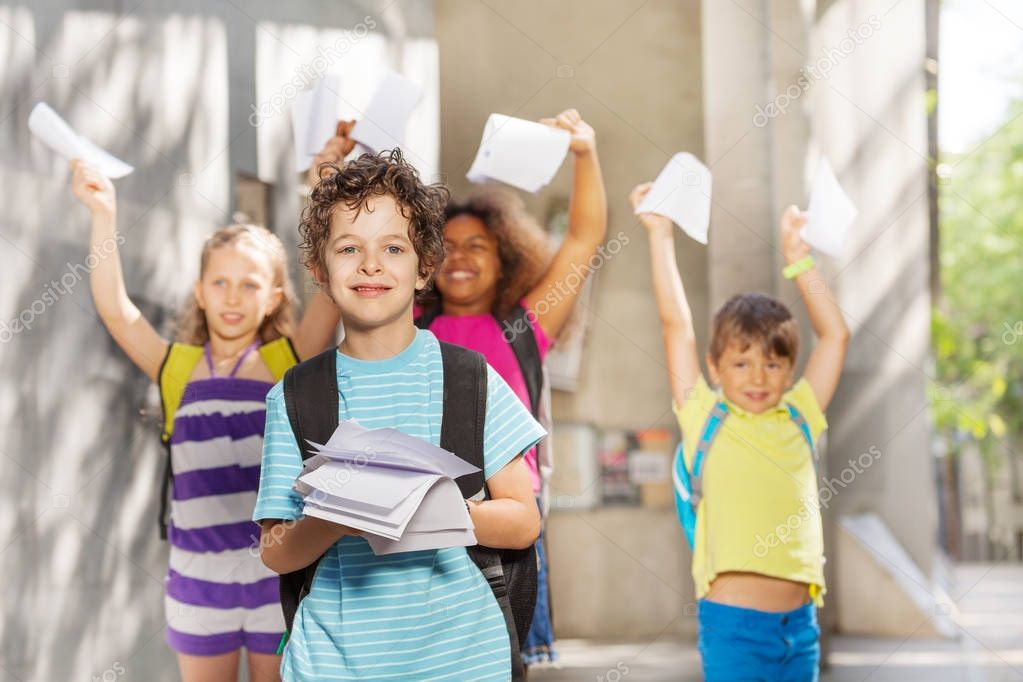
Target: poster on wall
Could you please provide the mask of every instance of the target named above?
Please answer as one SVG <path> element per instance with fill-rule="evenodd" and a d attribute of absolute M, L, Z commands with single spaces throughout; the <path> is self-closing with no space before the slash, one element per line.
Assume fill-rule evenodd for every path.
<path fill-rule="evenodd" d="M 669 508 L 673 502 L 670 474 L 671 433 L 666 429 L 647 429 L 642 431 L 619 430 L 606 430 L 603 434 L 599 455 L 602 488 L 601 503 L 606 506 L 640 506 L 648 508 Z"/>

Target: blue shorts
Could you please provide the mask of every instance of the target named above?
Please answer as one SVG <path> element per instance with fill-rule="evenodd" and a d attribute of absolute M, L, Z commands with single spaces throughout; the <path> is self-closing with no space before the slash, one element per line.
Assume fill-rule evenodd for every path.
<path fill-rule="evenodd" d="M 701 600 L 698 609 L 699 636 L 698 643 L 706 682 L 817 682 L 819 674 L 819 631 L 815 606 L 811 603 L 789 612 L 775 613 L 743 608 Z"/>

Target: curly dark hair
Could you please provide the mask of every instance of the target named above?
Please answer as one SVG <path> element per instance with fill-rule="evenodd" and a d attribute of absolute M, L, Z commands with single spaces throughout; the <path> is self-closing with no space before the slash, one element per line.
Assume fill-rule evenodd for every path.
<path fill-rule="evenodd" d="M 730 343 L 738 343 L 743 352 L 753 344 L 759 344 L 765 355 L 786 358 L 795 363 L 798 353 L 799 335 L 797 323 L 788 307 L 773 297 L 759 293 L 747 293 L 733 296 L 715 313 L 712 324 L 712 331 L 709 354 L 715 365 Z"/>
<path fill-rule="evenodd" d="M 527 210 L 523 201 L 517 194 L 496 186 L 484 189 L 463 202 L 450 201 L 445 211 L 445 222 L 465 214 L 480 220 L 486 228 L 496 239 L 502 274 L 496 285 L 497 290 L 492 312 L 502 318 L 507 317 L 515 308 L 524 295 L 537 284 L 549 265 L 552 253 L 546 232 Z M 439 291 L 434 291 L 432 300 L 439 303 L 442 297 Z"/>
<path fill-rule="evenodd" d="M 364 154 L 342 166 L 327 164 L 321 166 L 321 181 L 312 189 L 309 205 L 304 209 L 299 227 L 302 262 L 309 269 L 315 268 L 322 274 L 326 274 L 325 249 L 331 230 L 331 220 L 338 204 L 359 214 L 372 196 L 388 195 L 394 199 L 404 217 L 409 220 L 409 237 L 419 261 L 419 275 L 428 278 L 428 285 L 416 295 L 422 297 L 429 289 L 433 274 L 444 258 L 443 229 L 445 218 L 445 206 L 451 195 L 442 184 L 424 184 L 415 168 L 407 162 L 398 148 L 377 154 Z M 329 169 L 335 172 L 324 177 Z"/>

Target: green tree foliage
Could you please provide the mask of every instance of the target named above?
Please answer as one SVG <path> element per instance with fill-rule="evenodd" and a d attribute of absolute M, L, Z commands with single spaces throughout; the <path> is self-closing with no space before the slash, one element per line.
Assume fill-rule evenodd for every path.
<path fill-rule="evenodd" d="M 936 304 L 932 324 L 938 382 L 931 394 L 933 411 L 938 428 L 946 433 L 963 432 L 980 441 L 987 456 L 1001 461 L 1009 443 L 1023 440 L 1023 102 L 1017 102 L 1009 111 L 1006 124 L 984 143 L 960 157 L 946 159 L 952 173 L 940 181 L 940 249 L 942 297 Z"/>

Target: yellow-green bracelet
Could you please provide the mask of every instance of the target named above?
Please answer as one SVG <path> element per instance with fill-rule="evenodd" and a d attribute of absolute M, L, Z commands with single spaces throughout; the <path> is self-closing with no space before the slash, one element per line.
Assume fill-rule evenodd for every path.
<path fill-rule="evenodd" d="M 783 276 L 787 279 L 793 279 L 799 275 L 811 269 L 815 266 L 815 262 L 812 256 L 806 256 L 806 257 L 789 265 L 783 269 Z"/>

